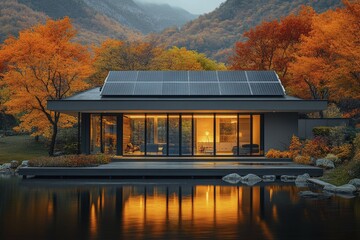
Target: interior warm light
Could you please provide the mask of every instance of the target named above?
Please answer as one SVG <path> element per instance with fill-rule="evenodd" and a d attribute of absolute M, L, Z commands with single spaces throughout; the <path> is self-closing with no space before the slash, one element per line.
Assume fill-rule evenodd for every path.
<path fill-rule="evenodd" d="M 243 133 L 241 132 L 239 132 L 239 136 L 242 137 L 243 137 Z"/>
<path fill-rule="evenodd" d="M 209 136 L 209 131 L 205 131 L 205 135 L 208 136 Z"/>

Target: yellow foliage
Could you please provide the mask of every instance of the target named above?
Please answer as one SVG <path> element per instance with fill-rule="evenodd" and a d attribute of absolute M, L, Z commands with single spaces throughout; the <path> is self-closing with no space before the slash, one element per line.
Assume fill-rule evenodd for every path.
<path fill-rule="evenodd" d="M 291 141 L 289 148 L 289 150 L 291 153 L 293 159 L 301 152 L 302 148 L 302 144 L 300 140 L 297 136 L 293 135 Z"/>
<path fill-rule="evenodd" d="M 266 157 L 269 158 L 291 158 L 292 156 L 292 154 L 288 151 L 281 151 L 273 149 L 271 149 L 266 153 Z"/>
<path fill-rule="evenodd" d="M 350 144 L 343 144 L 343 145 L 336 147 L 333 148 L 331 152 L 336 155 L 336 156 L 342 160 L 350 160 L 352 156 L 352 154 L 353 146 Z"/>
<path fill-rule="evenodd" d="M 298 155 L 294 158 L 294 162 L 300 164 L 304 164 L 308 165 L 311 164 L 311 158 L 310 156 L 306 156 Z"/>

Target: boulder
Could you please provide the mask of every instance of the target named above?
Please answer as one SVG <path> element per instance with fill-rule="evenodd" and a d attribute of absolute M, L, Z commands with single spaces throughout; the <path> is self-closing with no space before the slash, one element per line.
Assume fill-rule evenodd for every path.
<path fill-rule="evenodd" d="M 350 180 L 348 184 L 350 184 L 354 186 L 358 189 L 360 188 L 360 179 L 356 178 L 351 180 Z"/>
<path fill-rule="evenodd" d="M 242 180 L 242 177 L 236 173 L 231 173 L 233 174 L 229 174 L 223 177 L 222 180 L 229 183 L 234 184 L 236 184 Z"/>
<path fill-rule="evenodd" d="M 7 169 L 11 169 L 11 163 L 6 163 L 2 165 L 0 169 L 4 170 Z"/>
<path fill-rule="evenodd" d="M 282 175 L 281 177 L 281 181 L 286 182 L 294 182 L 297 178 L 297 176 L 291 175 Z"/>
<path fill-rule="evenodd" d="M 11 164 L 9 163 L 4 163 L 6 164 L 0 165 L 1 166 L 0 169 L 0 173 L 3 174 L 12 174 L 12 172 L 13 172 L 11 168 Z"/>
<path fill-rule="evenodd" d="M 243 182 L 241 183 L 244 183 L 250 186 L 255 185 L 257 183 L 263 181 L 261 180 L 263 179 L 258 176 L 253 174 L 249 174 L 245 176 L 244 176 L 241 181 Z"/>
<path fill-rule="evenodd" d="M 15 169 L 19 166 L 19 162 L 16 160 L 12 160 L 10 164 L 11 164 L 11 168 L 14 169 Z"/>
<path fill-rule="evenodd" d="M 264 175 L 262 178 L 263 181 L 266 182 L 274 182 L 276 180 L 276 176 L 274 175 Z"/>
<path fill-rule="evenodd" d="M 330 169 L 335 168 L 335 167 L 334 163 L 330 160 L 326 159 L 317 159 L 316 162 L 316 166 L 321 167 L 328 169 Z"/>
<path fill-rule="evenodd" d="M 301 182 L 303 183 L 304 182 L 306 183 L 308 181 L 306 180 L 310 178 L 310 175 L 307 173 L 306 173 L 302 175 L 298 175 L 295 180 L 296 183 Z"/>
<path fill-rule="evenodd" d="M 301 191 L 300 193 L 299 191 L 299 196 L 303 198 L 312 199 L 327 199 L 331 197 L 331 194 L 325 193 L 327 192 L 323 193 L 317 193 L 310 191 Z"/>
<path fill-rule="evenodd" d="M 357 190 L 356 187 L 350 184 L 344 184 L 346 185 L 338 186 L 331 185 L 327 185 L 324 187 L 324 191 L 335 193 L 344 194 L 354 194 L 356 191 Z"/>
<path fill-rule="evenodd" d="M 26 160 L 22 161 L 22 162 L 20 166 L 21 167 L 28 167 L 29 165 L 29 160 Z"/>

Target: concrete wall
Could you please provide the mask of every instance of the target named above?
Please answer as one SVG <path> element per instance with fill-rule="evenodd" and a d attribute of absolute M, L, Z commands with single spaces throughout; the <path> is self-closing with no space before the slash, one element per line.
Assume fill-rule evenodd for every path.
<path fill-rule="evenodd" d="M 299 128 L 298 126 L 298 134 L 299 138 L 304 139 L 312 139 L 313 135 L 312 131 L 314 127 L 326 126 L 330 127 L 339 126 L 349 126 L 350 122 L 350 120 L 348 119 L 334 118 L 331 118 L 327 119 L 299 119 L 298 122 Z"/>
<path fill-rule="evenodd" d="M 277 113 L 264 113 L 264 148 L 265 152 L 272 148 L 280 150 L 285 150 L 289 146 L 292 135 L 298 135 L 298 113 L 281 113 L 275 112 Z"/>

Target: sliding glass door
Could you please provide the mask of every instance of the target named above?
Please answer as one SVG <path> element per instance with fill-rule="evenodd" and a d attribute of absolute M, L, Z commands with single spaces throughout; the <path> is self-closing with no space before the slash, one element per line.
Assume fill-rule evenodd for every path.
<path fill-rule="evenodd" d="M 125 156 L 261 156 L 264 154 L 263 147 L 263 115 L 259 114 L 181 114 L 172 114 L 123 114 L 119 115 L 103 114 L 91 114 L 90 125 L 90 152 L 93 153 L 121 154 Z"/>

